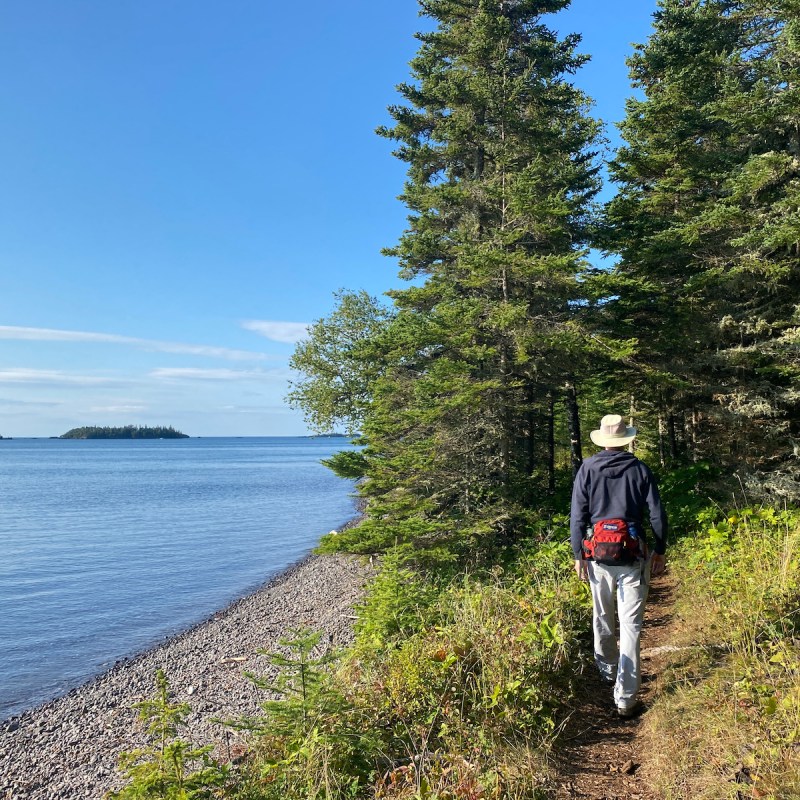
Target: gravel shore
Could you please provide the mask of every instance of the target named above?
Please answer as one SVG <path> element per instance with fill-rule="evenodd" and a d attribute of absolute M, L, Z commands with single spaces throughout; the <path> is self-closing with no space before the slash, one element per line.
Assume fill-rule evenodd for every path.
<path fill-rule="evenodd" d="M 261 589 L 195 627 L 136 658 L 118 663 L 110 670 L 61 698 L 0 724 L 0 797 L 4 800 L 53 800 L 57 798 L 100 800 L 106 792 L 123 784 L 116 767 L 119 752 L 142 746 L 146 741 L 133 704 L 154 694 L 154 675 L 159 667 L 165 671 L 175 699 L 192 705 L 189 727 L 182 736 L 196 744 L 214 744 L 220 757 L 227 758 L 240 736 L 211 720 L 258 713 L 262 694 L 242 674 L 244 670 L 263 675 L 275 674 L 266 657 L 255 652 L 260 649 L 277 650 L 277 643 L 290 629 L 304 626 L 322 631 L 325 645 L 342 645 L 351 641 L 353 608 L 373 570 L 361 560 L 350 556 L 315 556 L 298 563 Z"/>

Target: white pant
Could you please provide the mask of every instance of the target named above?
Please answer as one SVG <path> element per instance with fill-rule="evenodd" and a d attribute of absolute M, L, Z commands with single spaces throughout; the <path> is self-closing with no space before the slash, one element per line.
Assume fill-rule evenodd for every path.
<path fill-rule="evenodd" d="M 614 681 L 614 697 L 617 707 L 624 710 L 633 707 L 641 682 L 640 657 L 640 637 L 650 577 L 650 562 L 639 560 L 632 565 L 620 566 L 610 566 L 588 561 L 588 572 L 593 602 L 593 624 L 595 661 L 602 675 L 610 681 Z M 619 648 L 617 644 L 616 628 L 617 608 L 619 615 Z"/>

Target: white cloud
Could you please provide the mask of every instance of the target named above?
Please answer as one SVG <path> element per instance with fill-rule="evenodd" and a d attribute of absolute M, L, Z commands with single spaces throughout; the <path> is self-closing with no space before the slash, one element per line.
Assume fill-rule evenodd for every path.
<path fill-rule="evenodd" d="M 98 376 L 82 375 L 52 370 L 43 370 L 23 368 L 0 370 L 0 384 L 5 383 L 40 384 L 67 386 L 110 386 L 122 383 L 120 379 Z"/>
<path fill-rule="evenodd" d="M 248 320 L 241 323 L 243 328 L 257 333 L 271 340 L 279 342 L 293 344 L 298 342 L 307 337 L 308 331 L 309 323 L 278 321 Z"/>
<path fill-rule="evenodd" d="M 148 408 L 144 405 L 136 405 L 132 404 L 128 405 L 123 404 L 119 405 L 99 406 L 90 407 L 89 411 L 91 413 L 135 413 L 143 411 Z"/>
<path fill-rule="evenodd" d="M 30 408 L 35 406 L 48 407 L 56 407 L 62 404 L 58 402 L 52 401 L 30 400 L 24 400 L 5 398 L 0 398 L 0 407 L 15 407 Z"/>
<path fill-rule="evenodd" d="M 249 406 L 229 405 L 223 407 L 222 411 L 240 414 L 288 414 L 292 413 L 288 407 L 284 406 L 269 405 L 261 406 Z"/>
<path fill-rule="evenodd" d="M 267 356 L 261 353 L 212 346 L 187 344 L 101 333 L 0 325 L 0 339 L 38 341 L 79 342 L 109 343 L 132 346 L 142 349 L 175 354 L 194 355 L 238 361 L 253 360 L 264 360 Z"/>
<path fill-rule="evenodd" d="M 183 368 L 156 368 L 149 373 L 150 377 L 162 379 L 182 379 L 219 381 L 262 380 L 266 378 L 282 377 L 289 372 L 282 370 L 243 370 L 221 369 Z"/>

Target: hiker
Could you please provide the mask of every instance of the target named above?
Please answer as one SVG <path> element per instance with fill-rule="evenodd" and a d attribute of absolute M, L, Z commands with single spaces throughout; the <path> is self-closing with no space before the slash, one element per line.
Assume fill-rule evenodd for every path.
<path fill-rule="evenodd" d="M 625 448 L 637 435 L 636 428 L 627 426 L 620 415 L 607 415 L 602 418 L 599 429 L 591 432 L 592 442 L 604 450 L 583 461 L 576 475 L 573 488 L 570 527 L 576 572 L 581 579 L 589 582 L 593 601 L 593 625 L 595 662 L 604 680 L 614 684 L 614 698 L 619 716 L 627 718 L 639 713 L 643 706 L 636 698 L 641 682 L 640 659 L 640 637 L 650 576 L 664 573 L 667 523 L 654 477 L 648 467 Z M 654 534 L 653 554 L 649 557 L 643 522 L 646 508 Z M 619 648 L 615 632 L 617 608 L 619 616 Z"/>

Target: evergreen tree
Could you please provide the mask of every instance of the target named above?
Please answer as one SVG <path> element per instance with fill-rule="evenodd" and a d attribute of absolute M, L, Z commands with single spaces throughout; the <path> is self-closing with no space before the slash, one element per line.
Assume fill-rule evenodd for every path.
<path fill-rule="evenodd" d="M 607 247 L 621 254 L 621 263 L 613 276 L 599 276 L 597 282 L 616 298 L 604 306 L 602 317 L 609 330 L 638 341 L 627 380 L 659 410 L 669 451 L 677 456 L 681 417 L 689 421 L 684 446 L 694 458 L 726 450 L 742 438 L 730 435 L 737 416 L 765 410 L 741 401 L 753 391 L 763 400 L 765 375 L 743 365 L 746 336 L 772 328 L 766 295 L 775 295 L 777 284 L 762 280 L 771 269 L 754 263 L 752 247 L 748 249 L 757 221 L 741 211 L 742 177 L 753 172 L 746 164 L 771 147 L 767 129 L 780 123 L 765 110 L 787 89 L 774 76 L 773 41 L 787 37 L 786 26 L 754 3 L 725 0 L 663 0 L 655 17 L 654 33 L 629 61 L 635 86 L 645 92 L 644 100 L 630 100 L 622 131 L 626 141 L 612 165 L 612 175 L 620 184 L 619 193 L 606 209 Z M 787 289 L 785 265 L 770 272 Z M 783 292 L 783 310 L 793 307 L 792 293 Z M 759 109 L 758 114 L 741 114 L 747 109 Z"/>
<path fill-rule="evenodd" d="M 599 125 L 587 115 L 588 101 L 568 80 L 585 59 L 575 54 L 577 35 L 561 40 L 542 23 L 542 15 L 565 8 L 567 1 L 497 0 L 425 0 L 420 7 L 438 25 L 433 32 L 419 35 L 422 45 L 411 65 L 414 82 L 398 87 L 408 104 L 390 108 L 396 124 L 379 132 L 401 143 L 395 154 L 410 165 L 403 198 L 411 211 L 409 228 L 389 254 L 399 258 L 403 277 L 424 279 L 421 284 L 392 293 L 398 313 L 385 340 L 388 367 L 379 380 L 364 427 L 372 457 L 367 487 L 373 512 L 385 527 L 387 517 L 415 535 L 459 528 L 478 532 L 511 532 L 523 522 L 537 492 L 548 490 L 548 430 L 553 394 L 563 388 L 565 366 L 575 362 L 585 340 L 574 324 L 575 302 L 583 296 L 577 277 L 582 270 L 590 201 L 598 188 L 593 151 Z"/>
<path fill-rule="evenodd" d="M 716 336 L 708 313 L 708 289 L 704 265 L 697 260 L 694 249 L 680 233 L 717 194 L 736 159 L 732 127 L 708 114 L 709 105 L 717 101 L 726 66 L 740 39 L 740 25 L 730 15 L 736 3 L 720 0 L 687 3 L 682 0 L 665 0 L 655 15 L 653 33 L 645 46 L 638 46 L 629 63 L 634 86 L 644 92 L 644 100 L 630 99 L 621 131 L 626 142 L 611 165 L 611 174 L 621 188 L 606 210 L 606 248 L 621 254 L 621 262 L 612 276 L 596 275 L 596 284 L 613 298 L 601 308 L 600 328 L 638 342 L 623 379 L 632 391 L 653 401 L 674 431 L 675 418 L 699 399 L 713 379 L 701 357 Z"/>
<path fill-rule="evenodd" d="M 686 229 L 684 236 L 692 243 L 708 239 L 724 241 L 726 246 L 700 250 L 713 277 L 718 300 L 715 321 L 719 331 L 712 363 L 729 378 L 717 398 L 736 430 L 729 452 L 735 459 L 769 471 L 788 468 L 786 475 L 771 475 L 766 483 L 783 494 L 799 499 L 794 449 L 800 432 L 800 394 L 796 389 L 800 371 L 798 348 L 800 332 L 800 3 L 794 0 L 766 4 L 748 0 L 738 9 L 743 31 L 742 43 L 729 61 L 720 99 L 709 111 L 734 131 L 737 152 L 744 156 L 728 174 L 722 192 Z M 743 91 L 742 75 L 748 76 Z"/>
<path fill-rule="evenodd" d="M 626 142 L 611 167 L 621 189 L 606 211 L 606 245 L 623 257 L 614 275 L 596 278 L 612 297 L 601 316 L 608 329 L 638 340 L 628 380 L 660 411 L 662 450 L 677 456 L 681 437 L 687 455 L 762 465 L 766 457 L 789 456 L 798 421 L 798 397 L 792 383 L 797 374 L 798 240 L 798 41 L 796 0 L 767 5 L 750 0 L 663 0 L 655 17 L 654 33 L 629 62 L 635 86 L 644 91 L 644 100 L 631 100 L 622 130 Z M 682 437 L 681 417 L 689 423 Z"/>

